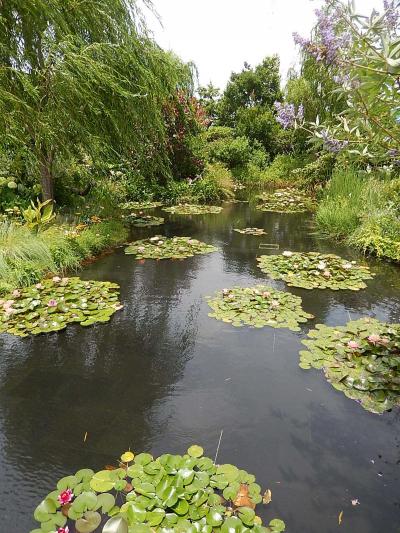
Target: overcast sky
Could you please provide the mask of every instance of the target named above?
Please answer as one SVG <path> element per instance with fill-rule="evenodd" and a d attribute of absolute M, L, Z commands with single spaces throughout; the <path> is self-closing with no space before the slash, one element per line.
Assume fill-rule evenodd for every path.
<path fill-rule="evenodd" d="M 174 50 L 184 61 L 194 61 L 199 70 L 200 84 L 205 85 L 210 81 L 222 89 L 226 84 L 232 71 L 240 71 L 245 61 L 255 66 L 266 56 L 276 53 L 281 57 L 281 73 L 284 78 L 289 68 L 296 65 L 297 51 L 293 43 L 292 35 L 293 31 L 308 36 L 315 20 L 314 10 L 322 4 L 322 0 L 152 0 L 161 18 L 163 27 L 153 19 L 149 21 L 158 43 L 164 48 Z M 369 15 L 373 7 L 381 8 L 382 0 L 356 0 L 359 11 Z"/>

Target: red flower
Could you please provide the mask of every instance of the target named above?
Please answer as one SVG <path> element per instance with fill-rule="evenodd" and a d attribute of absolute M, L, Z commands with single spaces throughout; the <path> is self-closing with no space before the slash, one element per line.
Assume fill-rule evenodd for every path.
<path fill-rule="evenodd" d="M 62 506 L 71 502 L 74 496 L 74 495 L 71 489 L 67 489 L 65 490 L 59 494 L 58 499 L 58 500 Z M 67 533 L 69 532 L 64 532 Z"/>

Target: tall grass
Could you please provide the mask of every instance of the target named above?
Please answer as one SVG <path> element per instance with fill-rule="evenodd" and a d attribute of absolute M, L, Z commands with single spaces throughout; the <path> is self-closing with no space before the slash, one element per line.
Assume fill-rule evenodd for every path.
<path fill-rule="evenodd" d="M 73 238 L 66 234 L 65 227 L 53 226 L 39 234 L 34 234 L 25 227 L 6 222 L 0 223 L 0 294 L 4 294 L 15 288 L 29 285 L 34 283 L 50 273 L 64 273 L 78 268 L 82 260 L 98 253 L 106 248 L 114 246 L 125 240 L 127 236 L 127 230 L 119 221 L 112 221 L 93 225 L 82 231 L 78 236 Z"/>

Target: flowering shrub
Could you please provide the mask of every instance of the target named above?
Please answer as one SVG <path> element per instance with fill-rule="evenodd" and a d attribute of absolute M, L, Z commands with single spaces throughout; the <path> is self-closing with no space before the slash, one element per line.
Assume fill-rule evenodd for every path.
<path fill-rule="evenodd" d="M 305 123 L 298 119 L 294 105 L 289 102 L 284 104 L 276 103 L 278 122 L 284 127 L 302 128 L 314 137 L 314 142 L 329 152 L 336 153 L 346 150 L 351 157 L 375 163 L 387 163 L 393 166 L 397 165 L 400 159 L 398 151 L 400 140 L 398 129 L 399 113 L 399 102 L 398 80 L 400 73 L 400 19 L 399 2 L 395 0 L 384 0 L 384 13 L 373 12 L 369 19 L 355 12 L 352 2 L 346 3 L 339 0 L 325 0 L 324 8 L 316 11 L 317 21 L 312 38 L 306 39 L 294 33 L 295 43 L 299 45 L 306 56 L 310 56 L 325 67 L 336 84 L 337 97 L 347 103 L 345 111 L 335 116 L 329 125 L 318 121 Z"/>
<path fill-rule="evenodd" d="M 189 237 L 179 237 L 167 238 L 159 235 L 147 239 L 135 241 L 125 249 L 125 253 L 129 255 L 135 255 L 137 259 L 182 259 L 199 254 L 205 254 L 217 251 L 215 247 Z"/>
<path fill-rule="evenodd" d="M 208 298 L 208 303 L 213 311 L 209 316 L 228 323 L 238 327 L 246 325 L 258 328 L 269 326 L 275 328 L 287 328 L 293 331 L 300 331 L 299 324 L 305 322 L 314 316 L 305 312 L 301 306 L 301 298 L 286 292 L 277 291 L 271 287 L 263 285 L 246 288 L 235 287 L 217 292 L 215 298 Z"/>
<path fill-rule="evenodd" d="M 365 318 L 350 322 L 346 326 L 332 327 L 318 324 L 315 329 L 308 333 L 309 339 L 302 341 L 309 350 L 300 352 L 300 367 L 304 369 L 314 368 L 323 369 L 326 377 L 335 389 L 342 391 L 346 396 L 359 402 L 366 410 L 376 413 L 381 413 L 395 406 L 400 404 L 400 368 L 399 364 L 400 348 L 400 324 L 386 324 L 370 318 Z"/>
<path fill-rule="evenodd" d="M 262 503 L 267 506 L 271 501 L 271 492 L 268 488 L 263 495 L 253 475 L 230 464 L 216 465 L 212 459 L 203 456 L 203 449 L 197 445 L 192 445 L 184 455 L 165 454 L 155 459 L 148 452 L 135 455 L 130 451 L 124 453 L 115 467 L 111 465 L 96 473 L 90 469 L 83 469 L 58 481 L 57 486 L 35 509 L 34 518 L 42 527 L 30 533 L 50 532 L 55 533 L 93 533 L 126 533 L 133 531 L 145 533 L 173 531 L 205 533 L 216 531 L 249 531 L 253 533 L 279 533 L 285 530 L 284 521 L 277 519 L 271 520 L 268 526 L 262 526 L 262 520 L 256 515 L 255 508 Z"/>
<path fill-rule="evenodd" d="M 348 261 L 340 257 L 333 254 L 323 254 L 316 252 L 309 252 L 305 253 L 297 252 L 285 251 L 280 255 L 263 255 L 258 258 L 259 268 L 273 279 L 284 280 L 290 286 L 300 287 L 306 289 L 312 289 L 316 288 L 337 290 L 342 289 L 358 290 L 366 287 L 365 280 L 374 278 L 367 266 L 358 265 L 355 261 Z"/>

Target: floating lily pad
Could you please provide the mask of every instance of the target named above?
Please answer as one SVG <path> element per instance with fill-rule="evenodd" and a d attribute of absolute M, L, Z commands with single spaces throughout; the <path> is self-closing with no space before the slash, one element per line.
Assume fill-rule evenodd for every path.
<path fill-rule="evenodd" d="M 159 235 L 150 238 L 136 241 L 130 245 L 125 249 L 125 253 L 135 255 L 137 259 L 182 259 L 200 254 L 205 254 L 217 251 L 215 247 L 189 237 L 179 237 L 167 238 Z"/>
<path fill-rule="evenodd" d="M 102 533 L 151 533 L 155 531 L 183 533 L 211 533 L 216 528 L 225 533 L 247 531 L 265 533 L 284 531 L 285 527 L 281 520 L 275 519 L 267 527 L 263 527 L 261 519 L 256 514 L 256 505 L 262 502 L 261 488 L 255 481 L 255 477 L 231 464 L 215 465 L 212 459 L 203 456 L 203 447 L 196 445 L 188 447 L 188 453 L 184 455 L 165 454 L 155 459 L 149 454 L 143 453 L 136 455 L 129 451 L 122 455 L 123 460 L 135 461 L 131 466 L 122 468 L 110 466 L 96 473 L 88 469 L 80 470 L 73 476 L 68 476 L 59 481 L 57 490 L 53 491 L 39 504 L 34 513 L 35 520 L 40 523 L 41 528 L 33 531 L 57 531 L 59 526 L 82 533 L 95 532 L 102 522 Z M 62 492 L 60 487 L 68 487 L 68 491 Z M 83 487 L 76 483 L 83 479 Z"/>
<path fill-rule="evenodd" d="M 209 214 L 207 213 L 216 214 L 222 212 L 222 207 L 216 206 L 205 205 L 185 204 L 180 204 L 180 205 L 164 208 L 162 209 L 166 212 L 174 214 L 188 215 L 192 215 Z"/>
<path fill-rule="evenodd" d="M 381 413 L 395 406 L 400 404 L 400 324 L 386 324 L 370 318 L 365 318 L 350 322 L 346 326 L 330 327 L 319 324 L 316 328 L 308 333 L 309 339 L 302 341 L 309 350 L 300 352 L 300 367 L 304 369 L 314 368 L 323 369 L 326 377 L 335 389 L 342 391 L 346 396 L 359 402 L 365 409 L 374 413 Z"/>
<path fill-rule="evenodd" d="M 234 229 L 234 231 L 243 234 L 248 235 L 252 235 L 257 236 L 266 235 L 266 232 L 263 230 L 265 229 L 257 228 L 246 228 L 242 229 Z"/>
<path fill-rule="evenodd" d="M 300 331 L 299 323 L 304 323 L 314 316 L 301 309 L 302 298 L 286 292 L 278 291 L 269 286 L 258 285 L 253 287 L 246 288 L 236 287 L 229 289 L 224 289 L 216 293 L 216 297 L 208 299 L 208 304 L 214 310 L 209 316 L 237 326 L 249 325 L 258 328 L 266 326 L 277 328 L 288 328 L 293 331 Z"/>
<path fill-rule="evenodd" d="M 137 213 L 133 212 L 124 216 L 124 219 L 132 225 L 138 227 L 145 227 L 158 226 L 164 224 L 164 218 L 148 215 L 141 213 Z"/>
<path fill-rule="evenodd" d="M 130 201 L 132 202 L 127 202 L 122 205 L 121 207 L 122 209 L 131 210 L 142 210 L 151 209 L 159 207 L 163 205 L 162 202 L 156 202 L 148 201 L 138 202 Z"/>
<path fill-rule="evenodd" d="M 0 333 L 9 333 L 21 337 L 63 330 L 69 323 L 78 323 L 84 326 L 88 326 L 98 322 L 107 322 L 116 311 L 123 308 L 118 300 L 119 286 L 111 282 L 85 281 L 77 277 L 67 278 L 60 278 L 56 276 L 52 279 L 47 279 L 35 285 L 15 291 L 3 300 L 0 300 Z"/>
<path fill-rule="evenodd" d="M 309 252 L 305 253 L 285 251 L 280 255 L 264 255 L 257 258 L 261 270 L 266 273 L 273 279 L 284 280 L 288 285 L 307 289 L 315 289 L 315 288 L 336 290 L 347 289 L 356 291 L 366 287 L 364 280 L 372 279 L 375 274 L 371 274 L 369 268 L 365 266 L 357 264 L 356 261 L 348 261 L 334 254 L 323 254 L 316 252 Z"/>
<path fill-rule="evenodd" d="M 290 188 L 286 188 L 284 189 L 279 189 L 272 193 L 264 194 L 257 197 L 260 203 L 256 208 L 261 211 L 265 211 L 283 213 L 297 213 L 309 211 L 313 208 L 314 204 L 308 195 L 300 191 Z"/>

